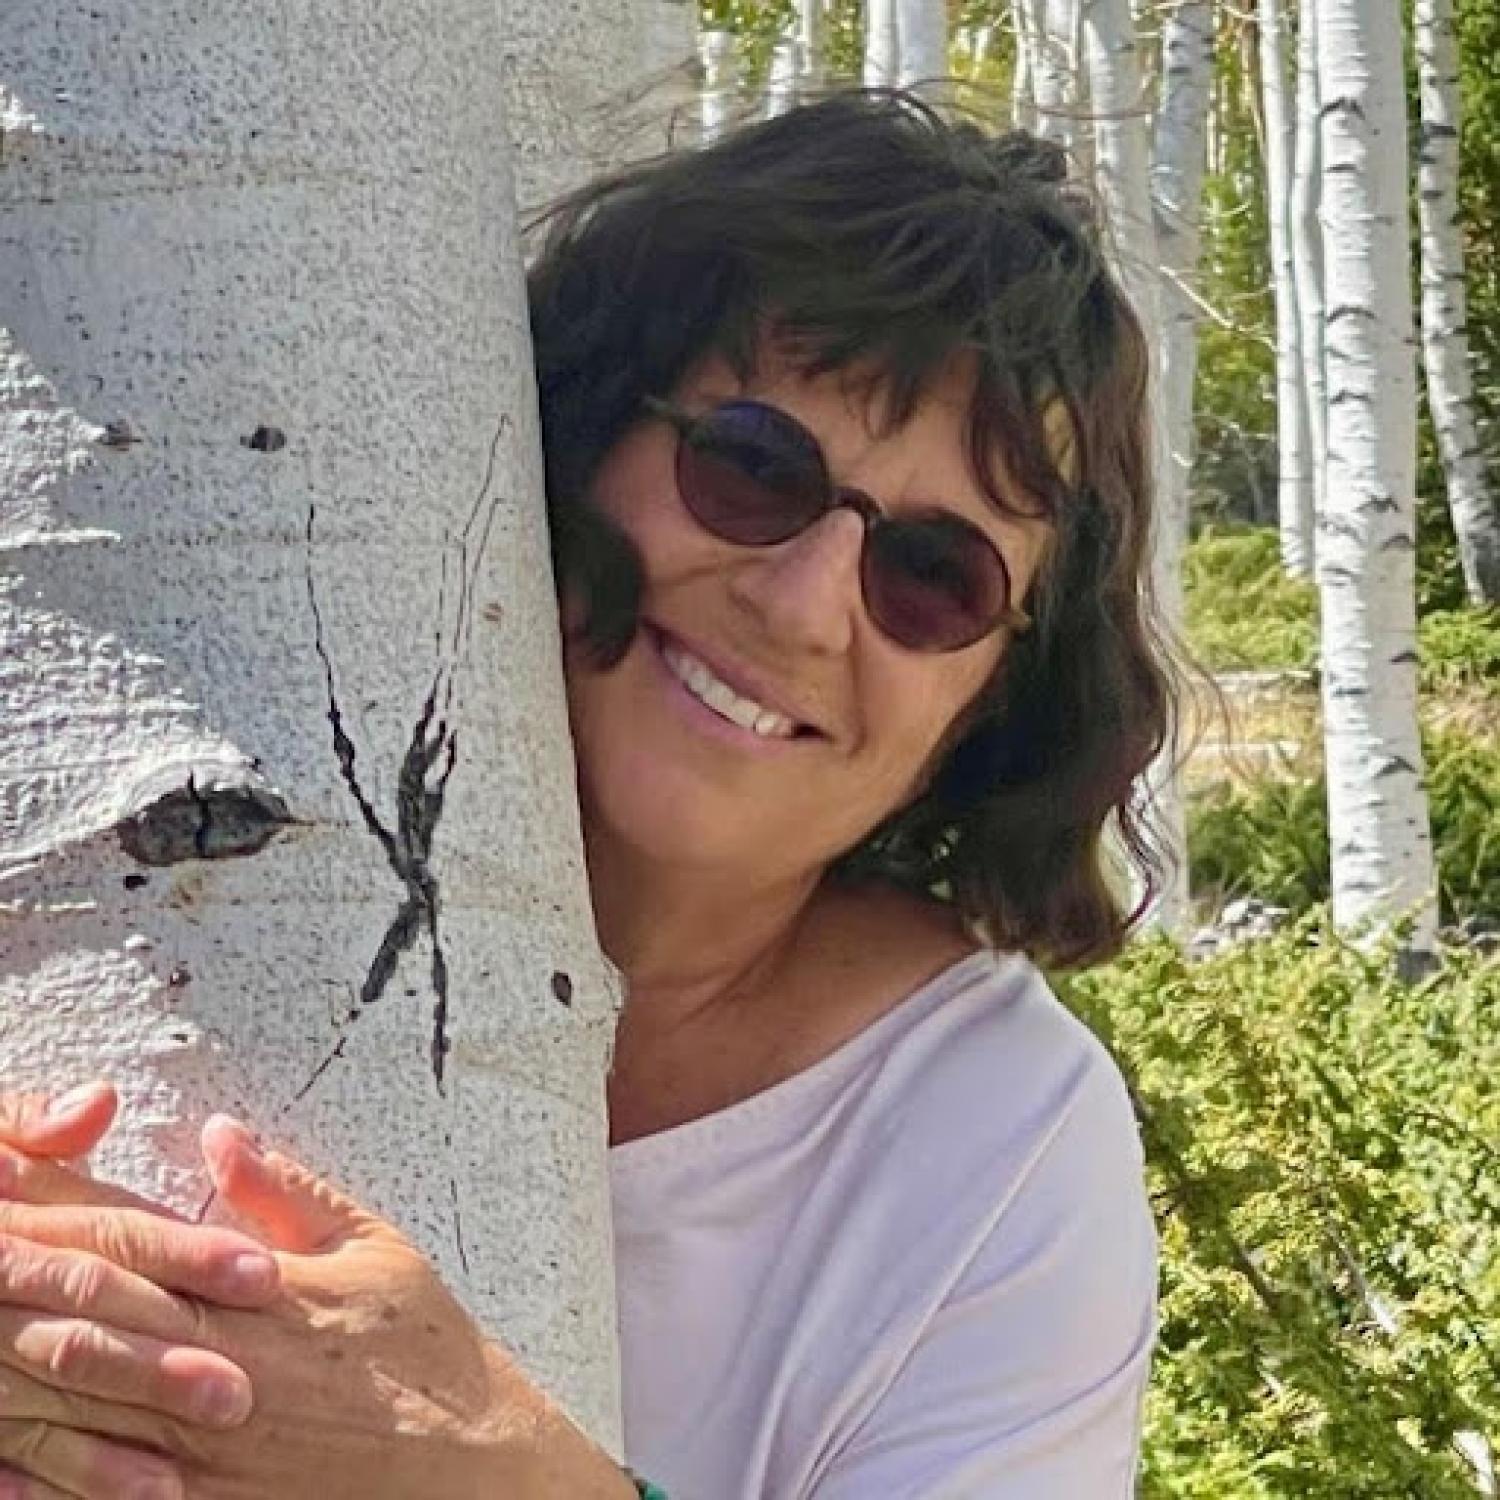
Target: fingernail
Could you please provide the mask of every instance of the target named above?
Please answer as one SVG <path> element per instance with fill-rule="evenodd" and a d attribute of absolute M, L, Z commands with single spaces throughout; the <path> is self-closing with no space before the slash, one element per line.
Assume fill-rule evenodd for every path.
<path fill-rule="evenodd" d="M 218 1378 L 201 1381 L 196 1389 L 194 1404 L 200 1419 L 209 1424 L 226 1427 L 238 1425 L 249 1417 L 252 1401 L 248 1382 L 234 1382 Z"/>
<path fill-rule="evenodd" d="M 267 1293 L 274 1289 L 279 1279 L 279 1269 L 274 1259 L 269 1255 L 252 1252 L 242 1252 L 234 1255 L 229 1262 L 230 1277 L 238 1289 L 252 1295 Z"/>
<path fill-rule="evenodd" d="M 50 1101 L 46 1113 L 47 1119 L 53 1123 L 65 1122 L 83 1113 L 89 1105 L 96 1101 L 100 1093 L 101 1085 L 95 1082 L 79 1086 Z"/>

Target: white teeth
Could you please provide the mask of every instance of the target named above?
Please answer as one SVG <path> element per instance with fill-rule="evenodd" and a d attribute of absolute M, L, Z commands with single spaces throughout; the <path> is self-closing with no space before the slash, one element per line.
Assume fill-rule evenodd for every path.
<path fill-rule="evenodd" d="M 762 737 L 790 738 L 797 727 L 791 720 L 749 699 L 740 696 L 719 679 L 700 661 L 673 644 L 663 643 L 664 658 L 674 673 L 694 695 L 726 719 Z"/>

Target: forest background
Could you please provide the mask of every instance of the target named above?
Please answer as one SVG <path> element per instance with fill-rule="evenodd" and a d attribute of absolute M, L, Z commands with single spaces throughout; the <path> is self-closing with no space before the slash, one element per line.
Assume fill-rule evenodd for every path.
<path fill-rule="evenodd" d="M 1277 319 L 1262 26 L 1280 21 L 1289 93 L 1297 32 L 1310 6 L 1205 6 L 1213 42 L 1203 147 L 1200 256 L 1185 279 L 1197 311 L 1189 542 L 1183 564 L 1186 639 L 1225 695 L 1227 717 L 1209 721 L 1184 774 L 1192 910 L 1180 937 L 1143 940 L 1111 966 L 1058 982 L 1123 1063 L 1145 1135 L 1164 1253 L 1162 1343 L 1148 1411 L 1142 1494 L 1179 1500 L 1494 1495 L 1500 1414 L 1500 796 L 1500 610 L 1465 584 L 1433 413 L 1424 392 L 1418 415 L 1416 563 L 1419 717 L 1436 872 L 1438 945 L 1423 973 L 1404 965 L 1401 923 L 1372 945 L 1335 926 L 1329 911 L 1331 853 L 1320 702 L 1319 592 L 1309 567 L 1290 566 L 1277 512 L 1285 462 L 1278 440 Z M 701 0 L 706 122 L 777 108 L 784 99 L 840 80 L 893 81 L 877 30 L 923 10 L 922 1 Z M 1500 2 L 1465 0 L 1453 18 L 1462 113 L 1457 184 L 1478 459 L 1494 527 L 1500 377 Z M 946 38 L 944 95 L 992 126 L 1012 121 L 1017 84 L 1027 88 L 1024 27 L 1044 6 L 961 0 L 919 24 Z M 1143 114 L 1162 106 L 1165 38 L 1183 6 L 1134 7 Z M 1411 175 L 1413 300 L 1418 301 L 1417 165 L 1425 144 L 1412 13 L 1404 16 Z M 1070 141 L 1076 156 L 1092 158 L 1103 119 L 1083 108 Z"/>

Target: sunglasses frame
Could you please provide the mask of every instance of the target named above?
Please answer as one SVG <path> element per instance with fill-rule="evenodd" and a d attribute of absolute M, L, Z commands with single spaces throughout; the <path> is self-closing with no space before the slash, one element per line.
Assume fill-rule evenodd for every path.
<path fill-rule="evenodd" d="M 793 415 L 769 403 L 746 397 L 720 402 L 705 412 L 690 412 L 658 397 L 646 397 L 644 404 L 649 412 L 671 424 L 679 436 L 675 464 L 683 504 L 696 523 L 711 535 L 734 546 L 773 546 L 802 534 L 831 512 L 844 507 L 856 512 L 864 526 L 860 574 L 866 609 L 881 632 L 902 648 L 924 654 L 943 654 L 972 646 L 1003 628 L 1018 636 L 1028 631 L 1033 623 L 1026 613 L 1011 604 L 1012 577 L 1003 553 L 983 531 L 966 518 L 950 512 L 940 512 L 944 520 L 978 538 L 994 557 L 1004 584 L 1004 602 L 995 616 L 974 635 L 950 644 L 934 646 L 912 645 L 892 633 L 881 621 L 870 601 L 864 575 L 872 534 L 881 526 L 900 522 L 885 514 L 874 499 L 861 490 L 834 485 L 822 444 L 812 432 Z M 817 458 L 825 492 L 824 507 L 786 537 L 763 543 L 743 541 L 723 534 L 701 517 L 689 502 L 682 476 L 683 455 L 694 432 L 718 412 L 733 406 L 761 408 L 803 433 Z"/>

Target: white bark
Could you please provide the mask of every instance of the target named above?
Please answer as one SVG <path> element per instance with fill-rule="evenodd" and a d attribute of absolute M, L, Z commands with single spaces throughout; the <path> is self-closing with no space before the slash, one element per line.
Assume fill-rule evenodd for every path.
<path fill-rule="evenodd" d="M 897 82 L 900 53 L 897 8 L 897 0 L 865 0 L 865 46 L 863 62 L 863 82 L 866 87 L 891 87 Z"/>
<path fill-rule="evenodd" d="M 1287 17 L 1280 0 L 1258 0 L 1259 53 L 1265 132 L 1265 179 L 1276 329 L 1276 394 L 1278 477 L 1277 511 L 1283 564 L 1288 572 L 1302 577 L 1311 573 L 1315 514 L 1311 448 L 1303 370 L 1301 326 L 1296 299 L 1296 281 L 1292 232 L 1292 162 L 1295 151 L 1295 119 L 1288 83 Z"/>
<path fill-rule="evenodd" d="M 704 31 L 698 39 L 702 73 L 702 83 L 699 94 L 700 128 L 702 141 L 710 142 L 723 133 L 732 117 L 738 93 L 738 58 L 735 34 L 725 31 Z"/>
<path fill-rule="evenodd" d="M 0 825 L 0 1073 L 8 1087 L 67 1085 L 105 1072 L 121 1087 L 126 1113 L 97 1170 L 190 1214 L 207 1201 L 195 1127 L 215 1107 L 233 1110 L 404 1226 L 433 1255 L 450 1285 L 604 1443 L 619 1443 L 602 1083 L 616 988 L 593 940 L 579 839 L 542 513 L 533 389 L 497 63 L 511 40 L 489 0 L 363 0 L 354 6 L 207 7 L 169 0 L 9 0 L 0 45 Z"/>
<path fill-rule="evenodd" d="M 1413 18 L 1421 115 L 1418 190 L 1421 262 L 1421 327 L 1427 393 L 1436 433 L 1467 594 L 1473 603 L 1500 603 L 1500 513 L 1476 423 L 1466 323 L 1465 257 L 1461 232 L 1458 183 L 1461 101 L 1457 46 L 1451 0 L 1416 0 Z"/>
<path fill-rule="evenodd" d="M 824 0 L 797 0 L 796 39 L 799 86 L 804 95 L 813 96 L 822 88 L 826 81 Z"/>
<path fill-rule="evenodd" d="M 1073 149 L 1077 143 L 1079 116 L 1085 100 L 1084 72 L 1079 52 L 1079 0 L 1016 0 L 1017 49 L 1025 58 L 1025 71 L 1028 82 L 1028 103 L 1033 115 L 1030 126 L 1037 134 Z"/>
<path fill-rule="evenodd" d="M 671 145 L 678 116 L 691 117 L 698 76 L 693 8 L 682 0 L 508 0 L 501 6 L 507 41 L 497 65 L 511 119 L 525 127 L 514 132 L 513 166 L 523 221 L 548 202 L 610 165 L 659 153 Z"/>
<path fill-rule="evenodd" d="M 895 0 L 897 15 L 897 82 L 904 87 L 912 87 L 929 96 L 941 96 L 946 93 L 945 81 L 949 78 L 947 14 L 945 0 Z"/>
<path fill-rule="evenodd" d="M 794 107 L 797 101 L 799 81 L 799 53 L 796 41 L 791 38 L 784 38 L 775 44 L 770 61 L 763 104 L 763 113 L 768 118 L 781 114 Z"/>
<path fill-rule="evenodd" d="M 1413 948 L 1430 951 L 1435 924 L 1433 862 L 1416 713 L 1415 558 L 1415 368 L 1408 239 L 1407 150 L 1400 10 L 1393 0 L 1317 0 L 1317 48 L 1322 124 L 1322 223 L 1326 281 L 1327 479 L 1317 559 L 1323 638 L 1322 682 L 1335 920 L 1344 928 L 1387 920 L 1420 904 Z"/>
<path fill-rule="evenodd" d="M 1080 0 L 1079 35 L 1092 121 L 1095 177 L 1116 269 L 1142 321 L 1153 356 L 1152 417 L 1154 473 L 1165 474 L 1171 462 L 1160 382 L 1162 323 L 1159 250 L 1152 205 L 1150 118 L 1144 89 L 1137 36 L 1129 0 Z M 1180 932 L 1186 925 L 1188 909 L 1185 814 L 1181 786 L 1168 754 L 1153 768 L 1149 790 L 1155 817 L 1175 866 L 1152 915 L 1167 931 Z M 1183 609 L 1181 575 L 1186 539 L 1186 506 L 1172 512 L 1158 504 L 1152 543 L 1152 589 L 1157 607 L 1169 631 L 1180 632 Z"/>
<path fill-rule="evenodd" d="M 1320 97 L 1317 60 L 1316 0 L 1299 0 L 1296 65 L 1295 132 L 1289 223 L 1300 348 L 1300 397 L 1304 411 L 1312 498 L 1312 530 L 1297 554 L 1289 555 L 1283 532 L 1283 564 L 1293 576 L 1311 577 L 1315 568 L 1317 527 L 1324 512 L 1327 460 L 1327 433 L 1322 233 L 1320 219 L 1321 191 Z"/>
<path fill-rule="evenodd" d="M 1163 22 L 1160 98 L 1155 123 L 1150 175 L 1157 257 L 1161 270 L 1159 313 L 1161 322 L 1159 390 L 1166 462 L 1158 477 L 1158 502 L 1164 528 L 1185 544 L 1189 520 L 1189 487 L 1194 458 L 1193 400 L 1199 308 L 1192 294 L 1199 259 L 1202 186 L 1212 62 L 1213 14 L 1210 0 L 1180 0 Z"/>

